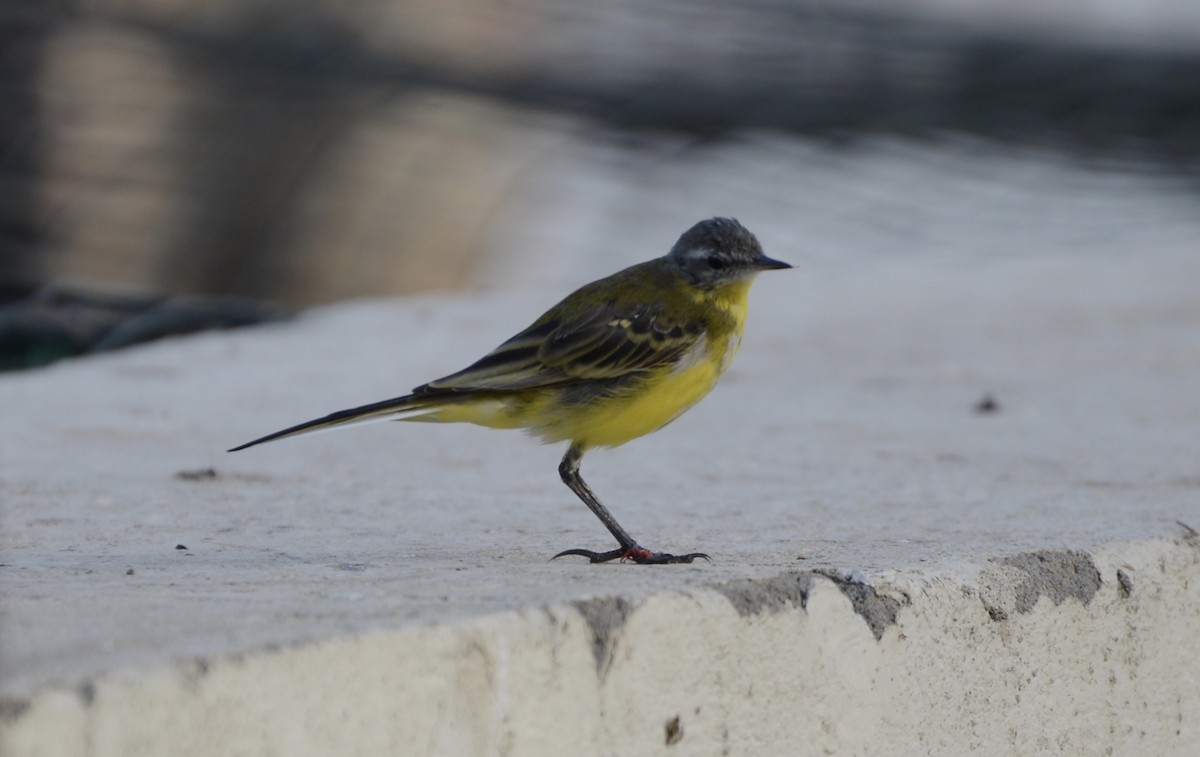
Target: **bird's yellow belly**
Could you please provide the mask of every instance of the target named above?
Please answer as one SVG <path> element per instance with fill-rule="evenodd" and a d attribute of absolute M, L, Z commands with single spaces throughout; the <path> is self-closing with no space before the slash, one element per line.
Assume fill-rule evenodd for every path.
<path fill-rule="evenodd" d="M 612 447 L 620 445 L 665 426 L 709 393 L 719 378 L 719 365 L 705 362 L 677 372 L 651 378 L 646 386 L 628 395 L 599 401 L 588 407 L 576 417 L 546 429 L 551 435 L 544 434 L 540 429 L 535 431 L 550 440 L 568 440 L 582 444 L 585 448 L 599 446 Z"/>
<path fill-rule="evenodd" d="M 572 441 L 588 448 L 617 446 L 654 431 L 669 423 L 705 396 L 718 381 L 722 367 L 719 362 L 704 361 L 680 370 L 648 374 L 644 383 L 633 385 L 614 396 L 597 398 L 581 403 L 569 402 L 560 388 L 549 388 L 525 395 L 519 400 L 501 395 L 462 404 L 444 406 L 408 420 L 446 422 L 467 422 L 496 429 L 523 428 L 547 442 Z"/>

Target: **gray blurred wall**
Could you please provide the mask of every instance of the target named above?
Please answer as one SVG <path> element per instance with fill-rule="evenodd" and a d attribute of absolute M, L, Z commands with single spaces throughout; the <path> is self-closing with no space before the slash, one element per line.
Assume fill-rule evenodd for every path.
<path fill-rule="evenodd" d="M 644 164 L 709 164 L 714 182 L 749 134 L 797 144 L 797 172 L 881 136 L 935 146 L 967 137 L 1001 148 L 1014 144 L 1121 171 L 1153 170 L 1192 180 L 1200 157 L 1200 13 L 1187 3 L 1108 4 L 1078 0 L 1058 4 L 910 2 L 555 2 L 415 1 L 344 4 L 301 0 L 189 2 L 178 0 L 54 2 L 23 0 L 0 8 L 6 106 L 0 124 L 0 282 L 10 289 L 54 283 L 108 291 L 232 294 L 298 304 L 508 281 L 528 246 L 566 244 L 579 235 L 555 231 L 628 187 L 645 190 Z M 738 203 L 691 194 L 704 175 L 661 189 L 677 199 L 679 212 L 646 213 L 646 233 L 587 226 L 614 239 L 669 239 L 685 221 Z M 786 183 L 756 195 L 759 205 L 785 201 Z M 636 259 L 662 250 L 617 256 Z"/>

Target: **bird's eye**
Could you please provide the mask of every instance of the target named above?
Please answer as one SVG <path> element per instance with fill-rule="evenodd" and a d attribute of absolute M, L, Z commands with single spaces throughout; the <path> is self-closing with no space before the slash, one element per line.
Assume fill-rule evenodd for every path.
<path fill-rule="evenodd" d="M 716 270 L 720 270 L 726 267 L 726 262 L 717 255 L 710 255 L 706 260 L 707 265 L 712 269 Z"/>

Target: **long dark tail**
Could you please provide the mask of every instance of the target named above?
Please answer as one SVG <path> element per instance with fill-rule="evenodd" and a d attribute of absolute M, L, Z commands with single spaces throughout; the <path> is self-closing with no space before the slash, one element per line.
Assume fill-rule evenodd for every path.
<path fill-rule="evenodd" d="M 420 415 L 443 403 L 436 397 L 410 395 L 404 396 L 336 412 L 321 418 L 305 422 L 271 434 L 230 449 L 229 452 L 238 451 L 260 444 L 292 436 L 344 426 L 388 420 L 399 420 L 416 415 Z"/>

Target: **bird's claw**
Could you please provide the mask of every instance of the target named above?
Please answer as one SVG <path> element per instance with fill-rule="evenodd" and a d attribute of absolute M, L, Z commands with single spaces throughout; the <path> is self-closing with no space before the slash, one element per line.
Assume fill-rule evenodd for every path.
<path fill-rule="evenodd" d="M 623 562 L 629 561 L 641 564 L 670 564 L 691 563 L 698 558 L 711 562 L 709 555 L 697 552 L 680 555 L 675 555 L 667 553 L 656 553 L 642 547 L 635 545 L 627 548 L 623 547 L 604 552 L 599 552 L 583 549 L 569 549 L 556 554 L 551 560 L 566 556 L 580 556 L 585 557 L 592 563 L 601 563 L 616 560 Z"/>

